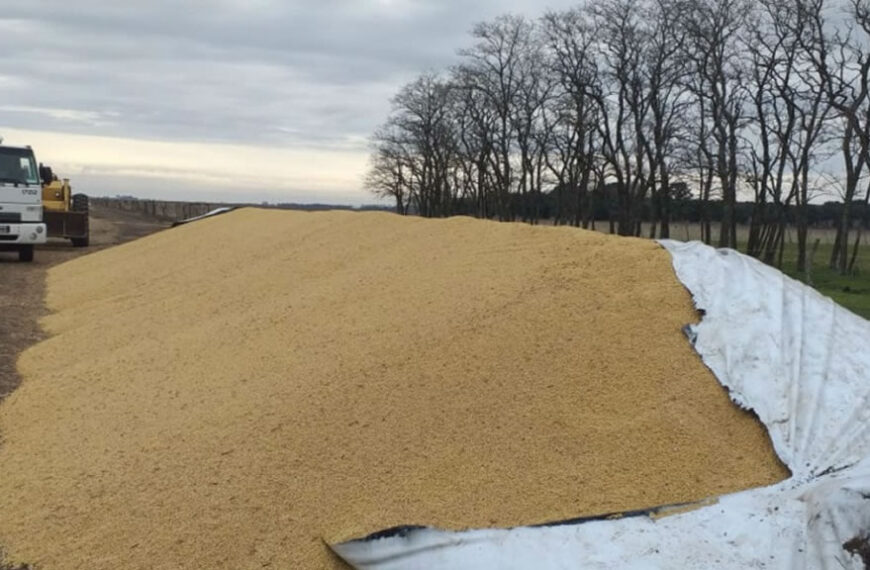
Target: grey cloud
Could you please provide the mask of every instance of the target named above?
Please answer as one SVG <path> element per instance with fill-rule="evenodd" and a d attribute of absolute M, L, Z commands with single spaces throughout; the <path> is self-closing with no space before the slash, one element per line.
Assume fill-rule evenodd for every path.
<path fill-rule="evenodd" d="M 187 0 L 145 0 L 111 3 L 96 0 L 33 0 L 4 7 L 0 32 L 0 127 L 165 140 L 261 143 L 310 148 L 365 149 L 365 138 L 385 118 L 393 92 L 419 72 L 452 64 L 473 23 L 510 10 L 537 17 L 545 8 L 532 0 L 485 0 L 472 5 L 458 0 Z M 566 0 L 554 0 L 549 6 L 560 9 L 574 3 Z"/>
<path fill-rule="evenodd" d="M 133 177 L 126 175 L 81 173 L 77 176 L 74 182 L 76 188 L 87 188 L 91 196 L 106 196 L 131 195 L 142 199 L 199 201 L 233 203 L 238 201 L 257 203 L 266 202 L 274 204 L 281 203 L 315 203 L 359 206 L 371 204 L 382 204 L 389 205 L 389 203 L 352 190 L 326 193 L 306 188 L 276 190 L 268 186 L 242 183 L 229 184 L 201 183 L 172 177 L 170 172 L 164 177 Z"/>

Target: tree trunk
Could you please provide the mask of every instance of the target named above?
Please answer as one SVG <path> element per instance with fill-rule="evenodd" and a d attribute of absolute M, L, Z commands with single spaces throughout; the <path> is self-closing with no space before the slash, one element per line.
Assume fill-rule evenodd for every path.
<path fill-rule="evenodd" d="M 670 239 L 670 220 L 671 214 L 670 210 L 671 202 L 669 181 L 665 178 L 662 186 L 659 205 L 659 210 L 660 230 L 659 237 L 662 239 Z"/>
<path fill-rule="evenodd" d="M 631 207 L 631 201 L 629 195 L 629 191 L 622 182 L 617 188 L 618 196 L 618 234 L 622 236 L 630 236 L 634 235 L 634 218 Z"/>
<path fill-rule="evenodd" d="M 653 190 L 650 200 L 650 226 L 648 235 L 649 239 L 655 239 L 657 230 L 659 215 L 659 192 Z"/>
<path fill-rule="evenodd" d="M 807 262 L 804 269 L 805 279 L 805 284 L 812 286 L 812 272 L 814 260 L 815 255 L 821 240 L 818 237 L 814 242 L 813 246 L 808 256 Z"/>
<path fill-rule="evenodd" d="M 847 191 L 847 199 L 844 203 L 837 239 L 837 246 L 834 251 L 831 262 L 841 275 L 847 275 L 849 237 L 849 233 L 851 222 L 851 196 L 854 194 Z"/>
<path fill-rule="evenodd" d="M 848 274 L 855 274 L 855 265 L 862 235 L 862 225 L 859 225 L 856 234 L 856 238 L 853 249 L 850 261 L 848 265 Z"/>

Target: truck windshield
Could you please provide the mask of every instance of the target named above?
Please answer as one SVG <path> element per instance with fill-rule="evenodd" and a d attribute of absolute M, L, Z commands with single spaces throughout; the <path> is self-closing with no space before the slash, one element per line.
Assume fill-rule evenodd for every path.
<path fill-rule="evenodd" d="M 0 183 L 6 183 L 29 184 L 38 185 L 39 181 L 38 172 L 33 153 L 30 149 L 20 148 L 4 147 L 0 146 Z"/>

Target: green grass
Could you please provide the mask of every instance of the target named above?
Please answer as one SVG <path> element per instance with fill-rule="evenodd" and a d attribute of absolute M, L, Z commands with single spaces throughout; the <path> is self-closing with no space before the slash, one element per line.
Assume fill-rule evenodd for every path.
<path fill-rule="evenodd" d="M 856 271 L 854 275 L 841 276 L 836 270 L 829 269 L 828 264 L 833 246 L 829 243 L 821 243 L 814 257 L 811 275 L 811 285 L 821 293 L 831 298 L 844 307 L 865 318 L 870 319 L 870 246 L 864 245 L 860 246 L 856 266 Z M 790 276 L 806 283 L 806 274 L 796 272 L 796 266 L 797 246 L 787 244 L 784 251 L 783 264 L 782 270 Z"/>

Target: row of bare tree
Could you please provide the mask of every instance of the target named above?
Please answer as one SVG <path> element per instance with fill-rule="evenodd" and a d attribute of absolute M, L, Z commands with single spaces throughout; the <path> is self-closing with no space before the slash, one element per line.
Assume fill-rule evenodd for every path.
<path fill-rule="evenodd" d="M 398 212 L 440 217 L 460 213 L 505 220 L 540 221 L 543 193 L 555 198 L 555 223 L 588 227 L 595 202 L 608 193 L 614 226 L 620 235 L 641 235 L 642 211 L 650 211 L 649 237 L 669 237 L 674 187 L 688 185 L 702 202 L 703 238 L 712 244 L 714 223 L 706 206 L 713 198 L 722 201 L 717 244 L 737 248 L 735 207 L 739 197 L 755 199 L 746 251 L 770 263 L 781 264 L 786 225 L 792 216 L 797 225 L 799 270 L 807 264 L 807 204 L 822 186 L 837 186 L 845 203 L 830 264 L 846 273 L 850 258 L 849 245 L 855 238 L 850 203 L 870 200 L 870 108 L 870 0 L 592 0 L 571 10 L 547 13 L 538 20 L 506 15 L 474 27 L 472 47 L 459 52 L 458 63 L 447 71 L 424 73 L 394 96 L 392 115 L 373 137 L 372 164 L 365 184 L 377 195 L 394 199 Z"/>

